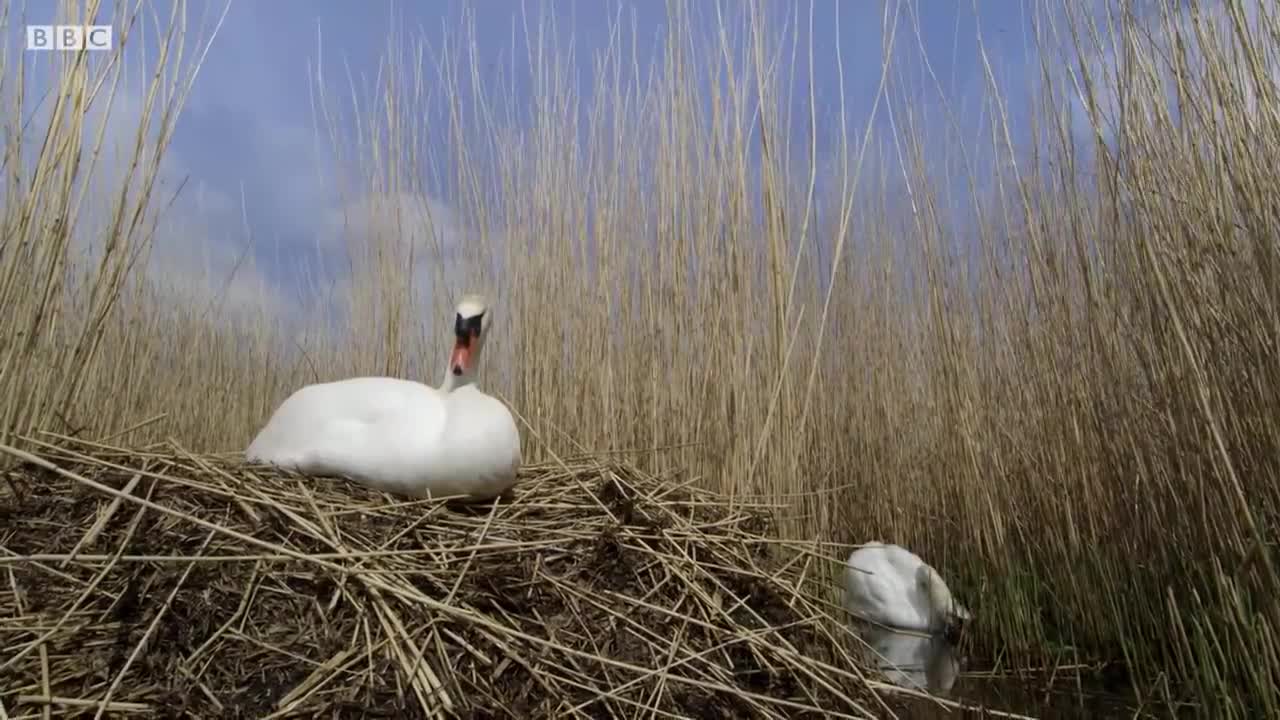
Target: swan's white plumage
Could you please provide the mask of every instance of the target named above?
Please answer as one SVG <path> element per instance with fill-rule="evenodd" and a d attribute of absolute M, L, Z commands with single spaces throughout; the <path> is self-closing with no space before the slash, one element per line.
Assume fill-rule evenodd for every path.
<path fill-rule="evenodd" d="M 500 495 L 513 485 L 521 461 L 520 440 L 513 416 L 502 402 L 480 391 L 470 380 L 474 366 L 461 377 L 448 376 L 440 389 L 407 380 L 385 377 L 362 377 L 305 386 L 286 398 L 246 450 L 247 461 L 271 464 L 307 475 L 344 476 L 378 490 L 418 497 L 467 496 L 478 500 Z M 477 296 L 466 296 L 457 308 L 464 319 L 485 313 L 485 303 Z M 478 356 L 483 338 L 472 340 L 473 353 Z"/>
<path fill-rule="evenodd" d="M 873 542 L 853 551 L 846 562 L 844 596 L 845 607 L 853 614 L 876 623 L 900 629 L 931 633 L 945 631 L 949 625 L 968 619 L 970 613 L 955 601 L 941 576 L 917 555 L 899 546 Z"/>

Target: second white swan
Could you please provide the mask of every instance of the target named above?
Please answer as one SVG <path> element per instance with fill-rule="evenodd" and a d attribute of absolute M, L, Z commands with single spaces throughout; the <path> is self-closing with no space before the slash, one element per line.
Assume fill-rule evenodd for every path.
<path fill-rule="evenodd" d="M 957 634 L 965 621 L 970 619 L 970 612 L 954 599 L 946 583 L 936 571 L 915 554 L 899 546 L 871 542 L 850 553 L 845 570 L 844 605 L 851 613 L 876 623 L 894 628 L 929 633 Z"/>

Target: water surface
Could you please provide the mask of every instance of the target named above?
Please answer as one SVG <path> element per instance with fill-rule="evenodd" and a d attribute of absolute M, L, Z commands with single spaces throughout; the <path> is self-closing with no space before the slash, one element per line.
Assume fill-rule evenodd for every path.
<path fill-rule="evenodd" d="M 1146 706 L 1127 688 L 1105 687 L 1100 679 L 1072 673 L 1059 673 L 1056 677 L 1028 675 L 1018 677 L 996 675 L 961 657 L 957 648 L 940 635 L 933 636 L 901 632 L 854 622 L 855 633 L 868 645 L 864 652 L 881 674 L 880 679 L 905 690 L 899 697 L 889 694 L 889 705 L 903 719 L 991 717 L 1029 717 L 1050 720 L 1089 718 L 1100 720 L 1129 720 L 1136 717 L 1179 717 L 1167 706 Z"/>

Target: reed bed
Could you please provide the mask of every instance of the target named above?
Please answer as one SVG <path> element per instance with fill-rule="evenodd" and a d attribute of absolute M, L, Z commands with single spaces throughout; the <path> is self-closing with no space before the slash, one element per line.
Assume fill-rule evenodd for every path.
<path fill-rule="evenodd" d="M 161 54 L 118 51 L 86 77 L 75 54 L 51 54 L 45 94 L 24 85 L 34 59 L 17 51 L 0 73 L 6 133 L 0 266 L 0 443 L 47 430 L 137 444 L 174 437 L 196 452 L 243 448 L 278 402 L 303 384 L 368 373 L 428 380 L 448 349 L 444 313 L 460 291 L 489 291 L 499 309 L 480 384 L 526 418 L 525 457 L 540 462 L 577 450 L 650 450 L 630 456 L 654 476 L 681 467 L 724 495 L 779 503 L 779 533 L 837 548 L 875 538 L 908 545 L 940 568 L 980 618 L 975 650 L 1000 669 L 1122 662 L 1142 702 L 1192 700 L 1213 718 L 1280 717 L 1280 614 L 1275 531 L 1280 525 L 1280 211 L 1274 178 L 1280 159 L 1280 12 L 1262 0 L 1038 1 L 1006 29 L 956 19 L 957 49 L 939 48 L 921 19 L 941 10 L 916 0 L 877 3 L 879 58 L 852 58 L 803 36 L 808 27 L 854 28 L 842 4 L 741 3 L 733 9 L 673 0 L 657 38 L 619 18 L 579 75 L 578 45 L 552 12 L 517 18 L 512 62 L 489 66 L 473 11 L 439 40 L 410 30 L 389 37 L 375 83 L 348 74 L 341 47 L 312 65 L 316 137 L 341 195 L 330 208 L 347 218 L 327 261 L 345 269 L 339 278 L 297 267 L 306 253 L 255 246 L 240 271 L 283 263 L 301 275 L 296 317 L 260 302 L 225 313 L 220 276 L 198 287 L 152 263 L 151 248 L 188 256 L 195 241 L 151 222 L 170 205 L 160 163 L 208 39 L 175 1 Z M 117 167 L 97 159 L 117 82 L 134 58 L 153 62 L 135 70 L 139 138 Z M 1007 74 L 992 44 L 1003 35 L 1036 47 L 1021 73 Z M 962 52 L 982 69 L 974 84 L 949 88 L 944 57 Z M 826 90 L 821 78 L 861 72 L 875 97 Z M 141 5 L 115 3 L 113 23 L 126 28 Z M 85 0 L 65 16 L 91 17 L 103 3 Z"/>
<path fill-rule="evenodd" d="M 161 715 L 195 717 L 593 717 L 879 717 L 893 714 L 868 680 L 812 581 L 814 554 L 795 554 L 780 566 L 773 562 L 769 507 L 724 502 L 687 481 L 644 474 L 623 464 L 588 457 L 525 467 L 513 493 L 490 503 L 395 499 L 342 480 L 306 479 L 219 456 L 196 456 L 171 445 L 134 450 L 65 441 L 36 443 L 38 455 L 12 450 L 23 463 L 8 473 L 0 547 L 0 705 L 13 717 Z"/>

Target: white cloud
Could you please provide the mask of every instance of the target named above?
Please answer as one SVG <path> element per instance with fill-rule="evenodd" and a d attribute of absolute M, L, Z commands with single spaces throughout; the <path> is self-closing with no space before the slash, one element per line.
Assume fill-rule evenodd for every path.
<path fill-rule="evenodd" d="M 438 313 L 463 292 L 483 281 L 477 271 L 478 234 L 444 201 L 417 193 L 398 192 L 394 193 L 367 193 L 324 212 L 317 243 L 319 250 L 330 257 L 344 258 L 337 284 L 341 292 L 358 304 L 349 308 L 354 323 L 367 325 L 381 323 L 388 308 L 407 304 L 413 314 Z M 347 292 L 358 286 L 359 292 Z"/>
<path fill-rule="evenodd" d="M 231 208 L 223 206 L 210 209 L 201 208 L 199 203 L 178 206 L 166 213 L 159 224 L 145 274 L 163 298 L 195 308 L 204 308 L 212 321 L 230 324 L 252 318 L 268 319 L 288 325 L 305 320 L 305 304 L 294 294 L 288 292 L 261 270 L 246 236 L 213 229 L 227 225 L 212 218 Z M 215 202 L 229 202 L 229 198 L 215 195 Z"/>
<path fill-rule="evenodd" d="M 202 181 L 190 179 L 191 171 L 177 147 L 169 146 L 152 172 L 165 105 L 161 99 L 148 112 L 145 87 L 157 57 L 143 52 L 138 37 L 117 56 L 118 86 L 111 92 L 114 76 L 109 76 L 84 114 L 79 161 L 72 191 L 81 203 L 70 211 L 75 221 L 70 242 L 74 268 L 83 271 L 96 267 L 113 236 L 111 230 L 123 194 L 126 217 L 133 212 L 145 178 L 154 177 L 154 188 L 142 226 L 127 236 L 136 250 L 148 235 L 152 241 L 149 255 L 139 259 L 160 302 L 207 311 L 215 320 L 219 314 L 243 317 L 255 312 L 288 321 L 299 317 L 299 297 L 290 297 L 257 266 L 248 243 L 240 199 Z M 28 54 L 24 106 L 9 127 L 22 126 L 20 140 L 23 156 L 23 184 L 30 188 L 36 161 L 55 112 L 57 94 L 49 89 L 58 86 L 61 57 L 50 54 Z M 102 55 L 90 55 L 89 77 L 98 77 L 107 58 Z M 5 108 L 16 110 L 15 83 L 5 81 Z M 141 156 L 135 152 L 140 127 L 147 127 Z M 167 84 L 187 70 L 169 66 Z M 187 58 L 199 49 L 188 45 Z"/>
<path fill-rule="evenodd" d="M 404 253 L 426 250 L 435 252 L 444 257 L 451 255 L 464 240 L 460 224 L 453 210 L 442 201 L 418 193 L 393 192 L 389 193 L 369 193 L 353 198 L 325 212 L 321 226 L 323 244 L 330 247 L 367 247 L 371 249 Z"/>

